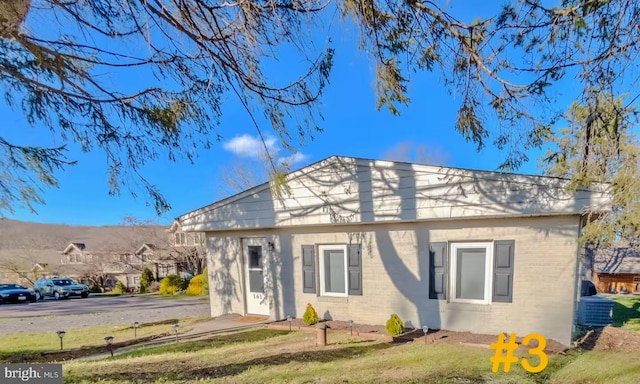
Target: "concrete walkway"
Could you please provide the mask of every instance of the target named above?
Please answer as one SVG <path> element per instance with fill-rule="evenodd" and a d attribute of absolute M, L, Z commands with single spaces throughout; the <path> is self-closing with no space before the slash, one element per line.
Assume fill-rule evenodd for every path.
<path fill-rule="evenodd" d="M 178 342 L 205 339 L 216 334 L 264 326 L 272 321 L 267 319 L 261 321 L 249 322 L 238 321 L 242 317 L 239 315 L 225 315 L 206 321 L 198 322 L 191 325 L 188 332 L 178 334 Z M 141 343 L 119 348 L 113 350 L 114 356 L 126 353 L 139 348 L 162 345 L 176 342 L 176 336 L 168 336 Z M 99 360 L 112 356 L 107 352 L 74 359 L 74 361 L 80 361 Z"/>

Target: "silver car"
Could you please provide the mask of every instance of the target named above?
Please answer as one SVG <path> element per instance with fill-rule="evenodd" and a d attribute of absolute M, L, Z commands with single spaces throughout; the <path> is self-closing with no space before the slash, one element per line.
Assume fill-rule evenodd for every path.
<path fill-rule="evenodd" d="M 69 298 L 75 296 L 83 298 L 87 298 L 89 295 L 89 290 L 87 285 L 81 284 L 69 278 L 48 278 L 37 280 L 34 284 L 34 289 L 37 299 L 43 299 L 47 297 L 52 297 L 57 300 L 63 298 Z"/>

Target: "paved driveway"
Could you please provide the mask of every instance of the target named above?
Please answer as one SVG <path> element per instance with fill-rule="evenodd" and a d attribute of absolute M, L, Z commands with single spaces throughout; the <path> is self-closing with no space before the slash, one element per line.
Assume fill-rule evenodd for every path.
<path fill-rule="evenodd" d="M 22 331 L 31 332 L 51 332 L 61 329 L 97 325 L 113 325 L 133 323 L 134 321 L 143 322 L 148 322 L 187 317 L 206 316 L 210 313 L 208 301 L 197 298 L 164 299 L 145 296 L 121 296 L 117 297 L 105 296 L 91 296 L 87 299 L 51 300 L 43 300 L 36 303 L 24 304 L 8 304 L 0 305 L 0 327 L 4 333 L 10 333 Z"/>

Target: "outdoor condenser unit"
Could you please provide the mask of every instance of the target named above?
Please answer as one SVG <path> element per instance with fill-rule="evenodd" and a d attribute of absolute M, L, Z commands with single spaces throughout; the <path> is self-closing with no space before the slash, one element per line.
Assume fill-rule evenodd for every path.
<path fill-rule="evenodd" d="M 613 306 L 614 302 L 613 300 L 598 296 L 588 296 L 584 297 L 581 297 L 578 309 L 578 324 L 586 326 L 605 326 L 611 324 L 613 319 Z"/>

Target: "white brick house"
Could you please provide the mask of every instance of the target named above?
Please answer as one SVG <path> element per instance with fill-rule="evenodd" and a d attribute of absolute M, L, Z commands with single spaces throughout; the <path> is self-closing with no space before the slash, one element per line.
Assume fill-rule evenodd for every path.
<path fill-rule="evenodd" d="M 579 291 L 581 250 L 578 241 L 585 209 L 608 210 L 610 196 L 603 191 L 565 192 L 566 179 L 469 170 L 333 156 L 287 175 L 289 194 L 276 198 L 267 183 L 181 216 L 178 220 L 184 231 L 206 232 L 212 316 L 228 313 L 261 314 L 280 320 L 289 315 L 301 317 L 307 303 L 311 303 L 322 317 L 372 324 L 382 324 L 395 312 L 410 326 L 488 333 L 515 332 L 520 335 L 538 333 L 567 345 L 570 341 Z"/>

